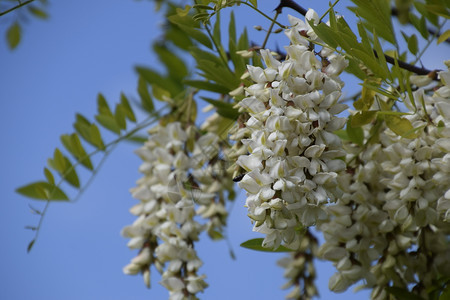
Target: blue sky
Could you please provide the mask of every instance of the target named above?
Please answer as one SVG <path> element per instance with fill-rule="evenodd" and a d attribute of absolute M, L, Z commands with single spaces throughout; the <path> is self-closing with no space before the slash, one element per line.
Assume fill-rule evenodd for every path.
<path fill-rule="evenodd" d="M 34 233 L 23 228 L 27 225 L 36 226 L 38 217 L 30 213 L 29 204 L 41 209 L 44 203 L 25 199 L 13 191 L 19 186 L 43 178 L 42 170 L 47 159 L 60 144 L 59 135 L 71 132 L 75 113 L 79 112 L 92 119 L 96 111 L 96 95 L 101 91 L 112 104 L 118 101 L 121 90 L 131 97 L 135 96 L 137 78 L 132 67 L 137 64 L 153 66 L 158 63 L 150 51 L 151 40 L 157 38 L 159 33 L 160 16 L 155 15 L 151 1 L 66 0 L 50 2 L 48 21 L 30 20 L 24 27 L 23 41 L 14 53 L 8 50 L 3 36 L 5 28 L 14 16 L 0 17 L 0 107 L 1 149 L 0 187 L 2 206 L 0 214 L 1 259 L 0 278 L 0 299 L 166 299 L 168 294 L 158 283 L 159 275 L 152 269 L 152 290 L 147 290 L 139 276 L 125 276 L 121 270 L 135 254 L 126 247 L 127 240 L 120 236 L 120 229 L 135 219 L 127 210 L 135 203 L 128 191 L 140 176 L 137 170 L 141 160 L 131 152 L 138 146 L 131 144 L 120 145 L 111 155 L 91 186 L 76 203 L 52 203 L 44 221 L 41 234 L 31 253 L 26 253 L 27 245 Z M 243 203 L 245 195 L 241 194 L 233 208 L 229 222 L 228 235 L 238 260 L 231 260 L 226 242 L 212 242 L 206 239 L 197 248 L 205 263 L 200 272 L 206 274 L 210 286 L 200 298 L 206 299 L 282 299 L 287 292 L 279 289 L 284 282 L 281 268 L 275 265 L 281 255 L 255 252 L 240 248 L 239 244 L 248 239 L 257 237 L 252 231 Z M 323 262 L 319 266 L 319 289 L 323 299 L 368 299 L 368 292 L 358 293 L 356 297 L 351 291 L 340 295 L 329 294 L 327 286 L 334 267 Z M 269 26 L 262 18 L 248 19 L 249 10 L 242 6 L 242 14 L 237 17 L 238 24 Z M 320 12 L 325 12 L 326 0 L 319 6 L 312 1 L 306 1 Z M 430 60 L 429 68 L 442 67 L 440 60 Z M 348 1 L 343 1 L 337 9 L 342 11 Z M 81 182 L 86 183 L 87 174 L 82 173 Z M 287 39 L 280 38 L 279 46 L 283 46 Z M 261 40 L 261 33 L 254 38 Z M 284 19 L 287 12 L 279 18 Z"/>

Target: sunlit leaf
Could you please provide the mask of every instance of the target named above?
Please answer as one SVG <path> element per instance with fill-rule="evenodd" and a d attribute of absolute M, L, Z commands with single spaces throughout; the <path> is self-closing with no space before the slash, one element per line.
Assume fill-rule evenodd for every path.
<path fill-rule="evenodd" d="M 426 26 L 426 21 L 424 16 L 422 14 L 420 18 L 411 12 L 410 11 L 409 18 L 409 19 L 411 23 L 418 31 L 422 36 L 424 39 L 428 39 L 429 35 L 429 33 Z"/>
<path fill-rule="evenodd" d="M 187 68 L 183 60 L 181 60 L 178 56 L 174 54 L 174 51 L 167 48 L 166 45 L 161 45 L 157 43 L 153 45 L 153 49 L 157 55 L 159 59 L 159 61 L 163 63 L 167 70 L 170 76 L 179 80 L 183 79 L 188 73 Z"/>
<path fill-rule="evenodd" d="M 116 120 L 113 116 L 101 115 L 96 115 L 95 118 L 99 124 L 100 124 L 105 128 L 117 134 L 120 134 L 120 128 L 116 121 Z"/>
<path fill-rule="evenodd" d="M 194 80 L 184 80 L 183 83 L 189 86 L 191 86 L 200 90 L 202 90 L 214 92 L 221 94 L 226 94 L 231 91 L 227 88 L 215 83 L 206 81 Z"/>
<path fill-rule="evenodd" d="M 407 138 L 416 138 L 417 136 L 416 132 L 411 123 L 408 119 L 403 118 L 397 115 L 386 115 L 385 117 L 386 125 L 395 133 L 400 136 Z"/>
<path fill-rule="evenodd" d="M 35 182 L 18 188 L 16 192 L 24 196 L 35 199 L 40 200 L 55 200 L 67 201 L 69 200 L 65 193 L 61 189 L 56 186 L 44 181 Z"/>
<path fill-rule="evenodd" d="M 443 33 L 441 34 L 437 40 L 437 44 L 439 44 L 447 40 L 448 39 L 450 39 L 450 29 L 447 30 Z"/>
<path fill-rule="evenodd" d="M 391 15 L 390 0 L 378 0 L 374 1 L 360 0 L 353 0 L 351 1 L 357 5 L 357 7 L 348 8 L 364 20 L 364 25 L 368 28 L 370 32 L 376 31 L 378 35 L 395 46 L 396 43 L 395 35 L 391 19 Z"/>
<path fill-rule="evenodd" d="M 46 19 L 48 18 L 48 14 L 43 10 L 35 6 L 29 6 L 28 8 L 31 14 L 32 14 L 37 17 L 41 19 Z"/>
<path fill-rule="evenodd" d="M 80 187 L 80 183 L 75 169 L 72 165 L 69 159 L 65 156 L 62 153 L 57 147 L 54 152 L 53 158 L 49 158 L 48 161 L 49 166 L 56 170 L 60 174 L 63 179 L 73 186 L 78 188 Z"/>
<path fill-rule="evenodd" d="M 149 112 L 153 112 L 154 110 L 154 106 L 153 101 L 148 90 L 148 87 L 146 81 L 140 76 L 138 80 L 138 83 L 137 90 L 140 97 L 142 108 Z"/>
<path fill-rule="evenodd" d="M 75 133 L 74 133 L 70 135 L 61 135 L 60 139 L 61 139 L 62 143 L 66 149 L 70 153 L 84 166 L 90 170 L 93 170 L 93 166 L 89 156 L 87 154 L 77 134 Z"/>
<path fill-rule="evenodd" d="M 21 38 L 21 27 L 19 23 L 18 22 L 14 22 L 8 29 L 6 35 L 8 43 L 9 48 L 12 49 L 12 50 L 16 48 L 20 42 Z"/>
<path fill-rule="evenodd" d="M 354 115 L 352 117 L 351 122 L 351 126 L 354 127 L 359 127 L 370 123 L 375 119 L 377 115 L 377 111 L 361 111 L 363 112 L 358 112 Z"/>
<path fill-rule="evenodd" d="M 134 113 L 132 109 L 126 96 L 122 93 L 121 94 L 120 98 L 121 104 L 127 119 L 133 122 L 136 122 L 136 118 Z M 151 102 L 151 99 L 150 100 Z"/>
<path fill-rule="evenodd" d="M 50 184 L 54 185 L 55 183 L 54 177 L 50 170 L 48 168 L 44 168 L 44 174 L 47 180 Z"/>
<path fill-rule="evenodd" d="M 116 123 L 122 130 L 126 130 L 126 118 L 125 111 L 121 104 L 117 104 L 115 110 L 114 115 Z"/>
<path fill-rule="evenodd" d="M 364 132 L 362 128 L 360 127 L 355 127 L 351 126 L 352 120 L 352 116 L 349 116 L 349 120 L 347 123 L 346 129 L 347 135 L 350 141 L 358 145 L 363 146 L 364 142 Z"/>
<path fill-rule="evenodd" d="M 267 252 L 292 252 L 293 250 L 287 248 L 281 245 L 276 249 L 271 249 L 262 247 L 263 238 L 256 238 L 247 241 L 240 244 L 241 247 L 253 250 Z"/>

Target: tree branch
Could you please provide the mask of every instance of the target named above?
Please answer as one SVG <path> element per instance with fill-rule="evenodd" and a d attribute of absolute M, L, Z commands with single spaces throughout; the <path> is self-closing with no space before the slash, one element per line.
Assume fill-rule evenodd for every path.
<path fill-rule="evenodd" d="M 306 15 L 307 11 L 306 9 L 305 9 L 294 1 L 292 0 L 280 0 L 280 4 L 274 9 L 280 14 L 282 13 L 282 8 L 287 7 L 292 9 L 298 12 L 304 16 Z"/>
<path fill-rule="evenodd" d="M 1 12 L 0 13 L 0 17 L 15 10 L 32 2 L 36 0 L 29 0 L 27 1 L 26 1 L 15 6 L 5 11 Z"/>
<path fill-rule="evenodd" d="M 402 61 L 397 60 L 399 67 L 403 69 L 407 70 L 419 75 L 428 75 L 434 80 L 438 81 L 438 77 L 437 70 L 429 70 L 425 68 L 420 68 Z M 292 9 L 304 16 L 306 15 L 307 10 L 292 0 L 280 0 L 280 4 L 276 7 L 276 11 L 281 13 L 283 7 L 287 7 Z M 387 62 L 395 66 L 395 58 L 384 54 Z M 375 57 L 377 55 L 374 49 Z"/>

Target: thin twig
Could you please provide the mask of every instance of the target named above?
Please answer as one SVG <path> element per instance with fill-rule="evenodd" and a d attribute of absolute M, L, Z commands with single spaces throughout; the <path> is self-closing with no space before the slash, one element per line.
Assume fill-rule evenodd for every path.
<path fill-rule="evenodd" d="M 29 0 L 27 1 L 26 1 L 15 6 L 5 11 L 1 12 L 0 13 L 0 17 L 15 10 L 32 2 L 36 0 Z"/>

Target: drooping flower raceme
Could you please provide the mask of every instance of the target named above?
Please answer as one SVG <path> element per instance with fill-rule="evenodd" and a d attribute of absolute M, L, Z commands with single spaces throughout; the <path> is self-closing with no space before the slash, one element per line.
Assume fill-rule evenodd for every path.
<path fill-rule="evenodd" d="M 413 99 L 405 98 L 405 102 L 410 110 L 415 113 L 405 116 L 417 130 L 406 137 L 399 136 L 387 128 L 381 130 L 379 136 L 381 143 L 369 145 L 362 149 L 352 150 L 355 146 L 347 145 L 349 165 L 349 171 L 345 176 L 341 176 L 339 182 L 344 194 L 335 205 L 327 207 L 331 220 L 320 226 L 326 241 L 319 252 L 323 258 L 333 261 L 338 271 L 330 280 L 330 289 L 341 292 L 360 279 L 365 279 L 366 286 L 373 288 L 372 299 L 386 299 L 386 287 L 393 286 L 400 288 L 407 288 L 412 284 L 414 292 L 427 298 L 427 290 L 437 283 L 438 277 L 450 275 L 450 255 L 447 238 L 450 227 L 448 216 L 449 212 L 450 176 L 449 168 L 450 138 L 450 86 L 445 79 L 449 77 L 450 72 L 439 72 L 443 86 L 436 90 L 433 96 L 427 95 L 420 89 L 413 93 Z"/>
<path fill-rule="evenodd" d="M 154 265 L 162 275 L 161 284 L 169 290 L 171 299 L 187 299 L 202 291 L 207 285 L 204 280 L 205 275 L 198 275 L 198 270 L 202 264 L 194 248 L 194 242 L 198 240 L 200 232 L 206 229 L 212 237 L 220 231 L 226 220 L 223 195 L 217 192 L 224 190 L 220 183 L 222 169 L 218 169 L 218 137 L 210 132 L 202 135 L 192 126 L 185 128 L 178 121 L 164 126 L 159 125 L 150 132 L 151 136 L 142 148 L 138 149 L 137 153 L 144 161 L 139 170 L 145 176 L 137 181 L 137 186 L 131 190 L 133 197 L 141 201 L 129 210 L 138 217 L 133 224 L 124 228 L 122 234 L 130 239 L 128 246 L 132 249 L 140 249 L 139 253 L 124 269 L 125 274 L 143 274 L 146 285 L 150 287 L 150 266 Z M 207 224 L 202 225 L 194 219 L 197 213 L 208 220 Z M 209 163 L 215 158 L 216 162 Z M 195 206 L 199 206 L 196 213 Z"/>
<path fill-rule="evenodd" d="M 328 53 L 330 61 L 323 57 L 323 63 L 318 59 L 306 40 L 299 32 L 300 28 L 294 27 L 287 32 L 292 44 L 286 47 L 287 57 L 283 62 L 276 60 L 268 50 L 260 50 L 267 68 L 248 66 L 249 76 L 256 83 L 246 88 L 246 98 L 238 103 L 250 117 L 234 136 L 240 136 L 239 131 L 251 137 L 241 140 L 249 154 L 239 156 L 237 164 L 247 172 L 238 185 L 247 191 L 246 205 L 248 209 L 248 215 L 254 223 L 254 230 L 266 234 L 263 244 L 266 247 L 276 248 L 282 243 L 291 249 L 297 249 L 300 241 L 297 232 L 299 225 L 310 226 L 326 217 L 322 206 L 337 197 L 335 189 L 337 173 L 345 169 L 345 163 L 338 158 L 344 156 L 340 139 L 333 132 L 343 127 L 345 120 L 336 116 L 347 107 L 338 103 L 343 83 L 337 77 L 346 64 L 345 60 L 334 54 Z M 290 16 L 290 21 L 298 26 L 303 22 Z M 333 61 L 340 63 L 333 65 Z"/>

